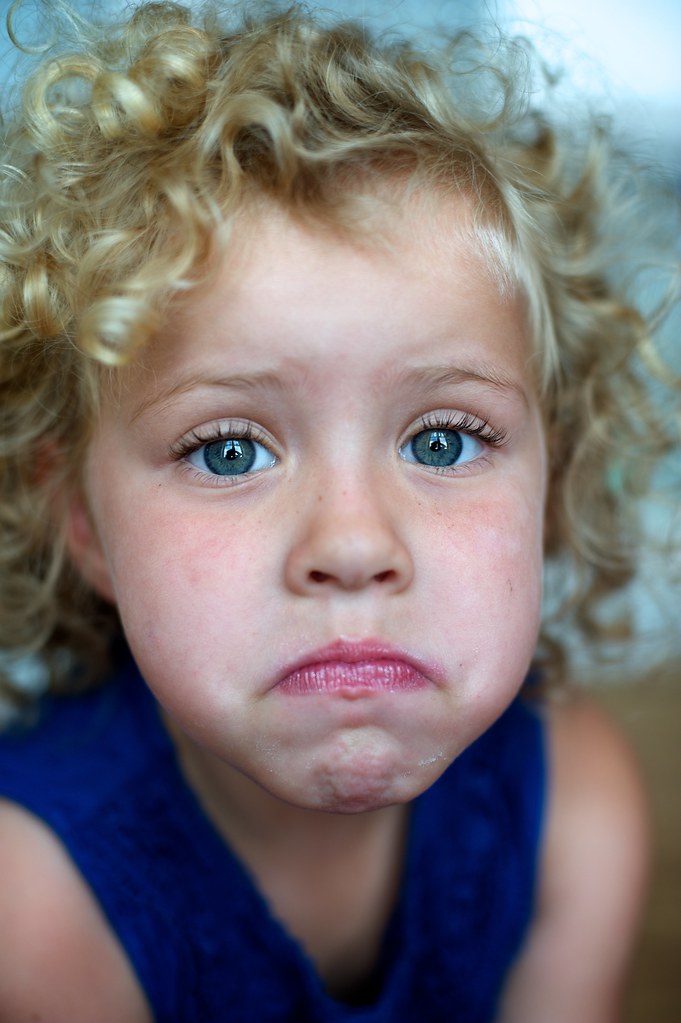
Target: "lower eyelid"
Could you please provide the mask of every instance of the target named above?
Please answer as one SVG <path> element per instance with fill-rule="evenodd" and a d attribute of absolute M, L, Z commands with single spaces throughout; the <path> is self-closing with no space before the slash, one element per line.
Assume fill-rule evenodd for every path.
<path fill-rule="evenodd" d="M 179 467 L 182 473 L 187 474 L 190 482 L 202 487 L 217 489 L 229 487 L 236 487 L 242 484 L 253 475 L 259 474 L 249 474 L 245 476 L 224 476 L 214 475 L 195 468 L 190 463 L 184 463 Z"/>

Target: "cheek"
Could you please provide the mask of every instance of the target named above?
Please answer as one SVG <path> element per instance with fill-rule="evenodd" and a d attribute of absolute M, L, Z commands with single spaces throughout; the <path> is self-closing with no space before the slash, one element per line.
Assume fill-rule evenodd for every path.
<path fill-rule="evenodd" d="M 439 609 L 439 625 L 444 634 L 456 636 L 456 648 L 460 662 L 472 667 L 478 661 L 500 668 L 507 659 L 522 675 L 533 653 L 538 632 L 541 602 L 542 558 L 542 509 L 529 504 L 520 493 L 515 499 L 491 500 L 457 508 L 456 514 L 439 517 L 439 524 L 434 525 L 427 549 L 433 593 L 439 595 L 434 605 Z"/>
<path fill-rule="evenodd" d="M 504 504 L 484 509 L 480 514 L 476 532 L 477 560 L 486 578 L 484 589 L 488 591 L 490 598 L 505 605 L 532 599 L 540 587 L 543 543 L 540 517 L 524 513 L 524 508 L 514 509 Z"/>
<path fill-rule="evenodd" d="M 477 589 L 503 591 L 503 576 L 506 571 L 509 590 L 514 590 L 514 579 L 541 573 L 543 538 L 542 512 L 539 502 L 528 502 L 521 493 L 497 498 L 460 502 L 453 508 L 436 512 L 429 528 L 425 529 L 423 548 L 431 558 L 439 552 L 442 564 L 477 580 Z"/>
<path fill-rule="evenodd" d="M 160 499 L 151 504 L 128 493 L 125 505 L 110 496 L 101 506 L 105 526 L 102 533 L 114 593 L 121 620 L 131 645 L 143 644 L 166 657 L 188 657 L 190 636 L 196 652 L 204 651 L 207 658 L 219 639 L 224 646 L 225 636 L 232 630 L 244 639 L 257 623 L 257 597 L 262 601 L 262 583 L 267 555 L 262 543 L 262 525 L 227 520 L 223 513 L 200 513 Z"/>

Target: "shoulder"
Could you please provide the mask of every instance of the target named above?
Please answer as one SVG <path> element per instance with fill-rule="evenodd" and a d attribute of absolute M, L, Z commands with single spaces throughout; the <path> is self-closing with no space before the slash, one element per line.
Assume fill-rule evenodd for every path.
<path fill-rule="evenodd" d="M 536 917 L 523 952 L 512 975 L 502 1019 L 507 1023 L 552 1019 L 556 1023 L 614 1023 L 646 889 L 649 852 L 649 832 L 647 803 L 635 758 L 623 737 L 602 711 L 588 699 L 580 698 L 548 708 L 548 807 Z"/>
<path fill-rule="evenodd" d="M 550 800 L 544 864 L 544 898 L 551 904 L 571 903 L 581 891 L 580 909 L 583 914 L 610 914 L 608 924 L 633 925 L 644 890 L 648 863 L 649 829 L 647 799 L 636 760 L 626 740 L 604 712 L 588 699 L 582 698 L 562 706 L 556 706 L 549 712 Z"/>
<path fill-rule="evenodd" d="M 95 1018 L 102 1023 L 151 1023 L 151 1016 L 144 996 L 124 953 L 87 886 L 55 835 L 39 820 L 15 804 L 0 800 L 0 914 L 3 924 L 0 935 L 0 1018 L 15 1021 L 48 1020 L 52 1023 L 91 1023 Z"/>

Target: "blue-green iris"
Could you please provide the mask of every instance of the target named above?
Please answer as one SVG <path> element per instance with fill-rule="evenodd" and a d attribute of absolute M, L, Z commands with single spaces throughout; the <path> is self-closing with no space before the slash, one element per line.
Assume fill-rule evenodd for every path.
<path fill-rule="evenodd" d="M 412 438 L 410 445 L 414 458 L 421 464 L 434 467 L 450 467 L 456 464 L 461 455 L 463 444 L 460 433 L 449 429 L 432 429 L 421 431 Z"/>
<path fill-rule="evenodd" d="M 249 472 L 255 463 L 257 450 L 255 444 L 246 438 L 231 438 L 224 440 L 220 440 L 206 444 L 203 450 L 203 456 L 207 469 L 217 475 L 228 476 L 240 475 Z"/>

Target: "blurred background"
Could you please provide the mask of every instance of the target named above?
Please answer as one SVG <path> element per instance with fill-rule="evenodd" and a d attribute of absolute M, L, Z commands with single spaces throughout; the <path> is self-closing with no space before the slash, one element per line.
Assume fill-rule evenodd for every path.
<path fill-rule="evenodd" d="M 365 20 L 371 27 L 392 28 L 427 37 L 439 28 L 468 27 L 492 23 L 533 40 L 550 65 L 566 69 L 566 89 L 574 87 L 576 98 L 614 119 L 623 141 L 643 163 L 656 163 L 665 178 L 681 191 L 681 4 L 676 0 L 499 0 L 397 0 L 328 0 L 324 4 L 309 0 L 309 5 Z M 660 560 L 651 559 L 635 592 L 640 643 L 635 658 L 597 675 L 586 670 L 581 680 L 620 722 L 637 752 L 650 789 L 655 845 L 654 868 L 649 903 L 626 1010 L 625 1023 L 679 1023 L 681 1019 L 681 654 L 681 584 L 670 580 Z M 648 516 L 650 532 L 658 536 L 681 523 L 678 489 L 676 499 L 664 505 L 651 500 Z M 14 54 L 4 31 L 0 39 L 0 83 L 5 103 L 14 95 Z M 125 0 L 82 0 L 76 5 L 90 15 L 125 8 Z M 40 18 L 33 15 L 30 0 L 22 17 L 22 37 L 40 39 Z M 681 314 L 666 328 L 681 360 Z M 0 0 L 3 21 L 11 3 Z"/>
<path fill-rule="evenodd" d="M 621 677 L 594 678 L 593 693 L 619 722 L 635 748 L 649 787 L 654 838 L 653 874 L 644 925 L 633 968 L 625 1015 L 625 1023 L 678 1023 L 681 1019 L 681 588 L 677 564 L 676 583 L 652 557 L 636 595 L 642 651 L 635 665 L 622 666 Z M 621 126 L 638 158 L 660 162 L 666 175 L 681 191 L 681 4 L 676 0 L 543 0 L 508 0 L 497 7 L 499 20 L 536 40 L 542 54 L 567 68 L 570 79 Z M 651 500 L 647 522 L 651 533 L 668 528 L 679 529 L 681 495 L 677 487 L 671 507 Z M 667 328 L 678 357 L 681 352 L 681 317 L 677 315 Z M 647 671 L 646 660 L 659 655 L 662 664 Z M 681 466 L 681 451 L 676 452 L 676 467 Z"/>

